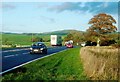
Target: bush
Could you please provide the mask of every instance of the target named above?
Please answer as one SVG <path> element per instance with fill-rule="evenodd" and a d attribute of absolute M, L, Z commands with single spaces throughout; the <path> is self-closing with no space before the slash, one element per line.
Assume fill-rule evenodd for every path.
<path fill-rule="evenodd" d="M 92 46 L 97 46 L 97 42 L 92 42 L 92 44 L 91 42 Z"/>
<path fill-rule="evenodd" d="M 39 37 L 34 37 L 36 38 L 32 38 L 31 41 L 34 42 L 43 42 L 43 39 Z"/>
<path fill-rule="evenodd" d="M 15 48 L 16 46 L 16 44 L 12 44 L 11 47 Z"/>
<path fill-rule="evenodd" d="M 120 48 L 120 40 L 118 40 L 117 43 L 110 45 L 117 48 Z"/>
<path fill-rule="evenodd" d="M 100 46 L 109 46 L 113 44 L 118 43 L 114 40 L 104 40 L 100 42 Z"/>
<path fill-rule="evenodd" d="M 87 41 L 85 44 L 85 46 L 91 46 L 91 41 Z"/>
<path fill-rule="evenodd" d="M 100 44 L 100 46 L 108 46 L 108 41 L 101 41 Z"/>
<path fill-rule="evenodd" d="M 7 45 L 12 45 L 13 42 L 9 41 L 1 43 Z"/>
<path fill-rule="evenodd" d="M 85 46 L 97 46 L 97 42 L 87 41 L 85 44 Z"/>

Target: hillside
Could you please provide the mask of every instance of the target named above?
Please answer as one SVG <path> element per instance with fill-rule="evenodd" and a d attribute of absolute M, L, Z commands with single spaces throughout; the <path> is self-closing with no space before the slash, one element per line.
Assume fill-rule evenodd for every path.
<path fill-rule="evenodd" d="M 83 34 L 83 31 L 73 30 L 59 30 L 59 31 L 47 32 L 41 34 L 46 35 L 66 35 L 72 32 L 82 32 Z"/>
<path fill-rule="evenodd" d="M 83 33 L 85 31 L 72 30 L 59 30 L 57 31 L 48 32 L 40 33 L 16 33 L 8 32 L 10 33 L 6 32 L 2 32 L 2 34 L 19 34 L 32 35 L 32 34 L 35 35 L 66 35 L 72 32 L 79 32 Z"/>

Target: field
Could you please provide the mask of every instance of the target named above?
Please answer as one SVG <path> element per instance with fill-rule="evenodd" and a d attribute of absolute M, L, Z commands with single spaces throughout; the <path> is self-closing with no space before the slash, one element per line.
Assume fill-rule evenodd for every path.
<path fill-rule="evenodd" d="M 2 43 L 3 45 L 7 43 L 10 44 L 24 45 L 30 45 L 34 42 L 31 41 L 32 38 L 32 35 L 22 34 L 2 34 Z M 50 41 L 50 35 L 34 35 L 33 37 L 40 37 L 44 39 L 49 39 Z M 50 42 L 43 42 L 48 46 L 50 46 Z M 65 35 L 62 35 L 62 37 L 63 39 Z"/>
<path fill-rule="evenodd" d="M 5 44 L 6 41 L 9 43 L 21 45 L 31 45 L 32 43 L 31 39 L 32 37 L 31 35 L 19 34 L 2 34 L 2 44 Z M 48 38 L 50 38 L 50 35 L 37 35 L 33 36 L 33 37 L 37 37 L 38 36 L 45 39 Z"/>
<path fill-rule="evenodd" d="M 57 52 L 59 53 L 53 55 L 36 61 L 26 65 L 11 72 L 3 76 L 2 79 L 3 81 L 10 80 L 85 80 L 87 79 L 83 72 L 83 66 L 81 62 L 80 56 L 79 54 L 80 48 L 75 48 L 73 49 L 69 49 L 61 52 Z"/>

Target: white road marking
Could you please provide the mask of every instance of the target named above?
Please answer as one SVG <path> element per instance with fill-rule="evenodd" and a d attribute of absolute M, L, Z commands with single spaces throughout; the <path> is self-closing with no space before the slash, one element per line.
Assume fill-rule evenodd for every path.
<path fill-rule="evenodd" d="M 17 56 L 21 54 L 14 54 L 16 55 L 12 55 L 4 56 L 4 58 L 12 57 L 13 56 Z M 29 52 L 25 53 L 21 53 L 24 54 L 28 54 Z"/>
<path fill-rule="evenodd" d="M 4 56 L 4 58 L 12 57 L 13 56 L 17 56 L 23 54 L 28 54 L 29 52 L 25 53 L 17 54 L 12 55 Z"/>
<path fill-rule="evenodd" d="M 5 58 L 15 56 L 13 55 L 7 55 L 9 56 L 4 56 Z"/>
<path fill-rule="evenodd" d="M 57 53 L 59 53 L 57 52 L 55 52 L 55 53 L 47 55 L 48 56 L 44 56 L 33 60 L 22 64 L 14 67 L 10 69 L 6 70 L 2 72 L 0 72 L 0 75 L 12 70 L 13 70 L 22 66 L 30 63 L 34 61 L 48 57 L 56 54 Z M 66 51 L 67 49 L 64 50 L 58 52 L 60 52 Z"/>
<path fill-rule="evenodd" d="M 20 54 L 15 54 L 15 56 L 18 56 Z"/>
<path fill-rule="evenodd" d="M 30 48 L 25 48 L 27 49 L 19 49 L 9 50 L 1 51 L 4 52 L 12 52 L 24 50 L 28 50 Z"/>
<path fill-rule="evenodd" d="M 29 52 L 25 53 L 21 53 L 24 54 L 28 54 Z"/>

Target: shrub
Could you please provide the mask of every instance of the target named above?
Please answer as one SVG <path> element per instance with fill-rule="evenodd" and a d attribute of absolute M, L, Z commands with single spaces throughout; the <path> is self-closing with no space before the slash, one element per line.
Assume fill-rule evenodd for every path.
<path fill-rule="evenodd" d="M 97 42 L 92 42 L 91 45 L 93 46 L 97 46 Z"/>
<path fill-rule="evenodd" d="M 116 43 L 116 41 L 114 40 L 103 40 L 100 42 L 100 46 L 109 46 Z"/>
<path fill-rule="evenodd" d="M 87 41 L 85 44 L 85 46 L 91 46 L 91 41 Z"/>
<path fill-rule="evenodd" d="M 40 37 L 34 37 L 36 38 L 32 38 L 31 41 L 34 42 L 43 42 L 43 39 Z"/>
<path fill-rule="evenodd" d="M 117 43 L 110 45 L 117 48 L 120 48 L 120 40 L 118 40 Z"/>
<path fill-rule="evenodd" d="M 15 48 L 16 46 L 16 44 L 12 44 L 11 47 Z"/>

